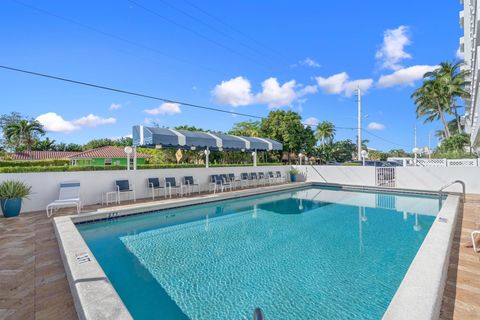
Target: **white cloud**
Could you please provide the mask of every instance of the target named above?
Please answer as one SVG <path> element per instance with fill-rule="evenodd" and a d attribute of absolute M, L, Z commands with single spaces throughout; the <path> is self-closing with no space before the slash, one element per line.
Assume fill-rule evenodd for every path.
<path fill-rule="evenodd" d="M 347 81 L 344 86 L 344 90 L 345 96 L 349 97 L 353 95 L 357 89 L 359 87 L 364 94 L 373 84 L 373 79 L 357 79 L 359 80 Z"/>
<path fill-rule="evenodd" d="M 297 96 L 300 97 L 302 97 L 308 94 L 313 94 L 318 92 L 318 86 L 314 85 L 308 85 L 302 88 L 297 92 Z"/>
<path fill-rule="evenodd" d="M 331 76 L 327 78 L 321 77 L 317 77 L 315 78 L 319 87 L 325 92 L 331 94 L 338 94 L 342 92 L 344 88 L 345 82 L 346 82 L 348 78 L 348 74 L 346 72 L 342 72 Z"/>
<path fill-rule="evenodd" d="M 251 85 L 249 80 L 242 77 L 243 76 L 238 76 L 227 81 L 223 81 L 215 87 L 212 91 L 212 95 L 216 103 L 224 105 L 229 105 L 235 107 L 239 106 L 243 106 L 251 104 L 253 100 L 253 96 L 251 92 Z"/>
<path fill-rule="evenodd" d="M 121 108 L 121 104 L 116 103 L 112 103 L 109 108 L 110 111 L 116 110 L 120 108 Z"/>
<path fill-rule="evenodd" d="M 102 118 L 98 116 L 91 114 L 76 120 L 69 121 L 54 112 L 49 112 L 44 114 L 39 115 L 36 119 L 43 125 L 45 130 L 51 132 L 57 132 L 68 133 L 73 131 L 78 130 L 83 127 L 94 127 L 99 125 L 108 124 L 112 124 L 116 122 L 116 118 Z"/>
<path fill-rule="evenodd" d="M 319 87 L 326 93 L 331 94 L 343 94 L 348 97 L 352 95 L 358 87 L 365 92 L 371 87 L 373 83 L 373 79 L 367 79 L 347 80 L 350 78 L 346 72 L 342 72 L 331 76 L 326 78 L 322 77 L 317 77 L 315 78 Z"/>
<path fill-rule="evenodd" d="M 437 68 L 439 66 L 421 65 L 417 65 L 401 69 L 400 69 L 388 75 L 382 75 L 379 79 L 377 83 L 378 87 L 384 88 L 391 87 L 398 85 L 406 85 L 413 86 L 415 81 L 422 78 L 424 74 Z"/>
<path fill-rule="evenodd" d="M 404 47 L 411 44 L 408 34 L 409 28 L 406 26 L 402 25 L 395 29 L 388 29 L 384 32 L 384 36 L 383 43 L 381 47 L 376 53 L 375 57 L 381 63 L 381 67 L 385 69 L 398 70 L 401 68 L 400 62 L 405 59 L 409 59 L 413 57 L 409 53 L 405 52 Z"/>
<path fill-rule="evenodd" d="M 271 77 L 262 82 L 263 91 L 255 96 L 255 102 L 267 104 L 269 108 L 275 108 L 289 105 L 295 100 L 297 96 L 295 91 L 295 87 L 296 83 L 295 80 L 288 81 L 282 85 L 279 84 L 276 78 Z"/>
<path fill-rule="evenodd" d="M 385 129 L 385 125 L 380 123 L 374 122 L 370 122 L 368 125 L 368 129 L 372 130 L 376 130 L 380 131 Z"/>
<path fill-rule="evenodd" d="M 316 61 L 315 60 L 308 57 L 298 62 L 299 65 L 306 66 L 314 68 L 318 68 L 322 66 Z"/>
<path fill-rule="evenodd" d="M 290 105 L 297 97 L 295 80 L 291 80 L 281 85 L 276 78 L 270 77 L 262 82 L 262 91 L 256 94 L 253 94 L 251 88 L 251 84 L 249 80 L 239 76 L 240 77 L 233 78 L 227 81 L 223 81 L 214 88 L 211 93 L 215 102 L 219 104 L 228 105 L 234 107 L 256 104 L 266 104 L 271 108 L 275 108 Z M 313 89 L 309 88 L 307 90 L 311 91 Z"/>
<path fill-rule="evenodd" d="M 116 119 L 112 117 L 107 118 L 103 118 L 93 114 L 89 114 L 89 115 L 83 117 L 76 120 L 72 121 L 73 124 L 80 127 L 95 127 L 99 125 L 109 124 L 113 124 L 116 123 Z"/>
<path fill-rule="evenodd" d="M 177 103 L 166 102 L 157 107 L 158 108 L 146 109 L 144 111 L 145 113 L 153 115 L 172 115 L 176 114 L 181 113 L 180 105 Z"/>
<path fill-rule="evenodd" d="M 310 126 L 317 126 L 319 124 L 319 120 L 317 118 L 313 117 L 308 117 L 310 118 L 305 119 L 304 124 Z"/>
<path fill-rule="evenodd" d="M 67 121 L 61 116 L 53 112 L 50 112 L 40 115 L 36 118 L 43 126 L 46 131 L 53 132 L 61 132 L 66 133 L 74 131 L 80 129 L 80 127 L 73 124 L 69 121 Z"/>

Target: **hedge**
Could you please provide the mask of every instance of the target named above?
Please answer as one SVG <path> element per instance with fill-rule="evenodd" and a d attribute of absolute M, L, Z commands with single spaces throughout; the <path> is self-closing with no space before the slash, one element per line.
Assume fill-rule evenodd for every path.
<path fill-rule="evenodd" d="M 57 166 L 64 166 L 69 164 L 71 160 L 57 159 L 54 159 L 50 160 L 0 160 L 0 168 L 5 167 L 36 167 Z"/>
<path fill-rule="evenodd" d="M 27 167 L 23 166 L 9 167 L 0 167 L 0 173 L 17 173 L 40 172 L 58 172 L 81 171 L 97 171 L 120 170 L 126 170 L 126 166 L 71 166 L 67 165 L 59 166 L 52 166 L 33 166 Z M 165 169 L 188 168 L 204 168 L 204 165 L 196 164 L 149 164 L 145 165 L 138 165 L 136 168 L 140 170 L 145 169 Z M 210 167 L 234 167 L 249 166 L 249 164 L 211 164 Z M 283 163 L 258 163 L 258 166 L 281 165 Z"/>

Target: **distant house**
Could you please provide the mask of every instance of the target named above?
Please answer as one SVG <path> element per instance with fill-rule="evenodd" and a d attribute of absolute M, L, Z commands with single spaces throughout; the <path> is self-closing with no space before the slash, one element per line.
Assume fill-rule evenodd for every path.
<path fill-rule="evenodd" d="M 12 160 L 51 160 L 58 159 L 63 160 L 69 160 L 69 157 L 81 152 L 52 151 L 31 151 L 31 153 L 25 152 L 20 152 L 12 153 L 8 154 L 8 158 Z"/>
<path fill-rule="evenodd" d="M 113 165 L 126 166 L 127 164 L 127 155 L 122 148 L 110 146 L 103 147 L 89 150 L 83 152 L 77 153 L 68 157 L 71 161 L 71 165 L 86 166 L 109 166 Z M 137 165 L 145 164 L 145 158 L 148 158 L 149 156 L 141 153 L 137 153 Z M 130 159 L 130 164 L 133 165 L 134 161 L 132 153 Z"/>
<path fill-rule="evenodd" d="M 127 166 L 127 155 L 122 148 L 111 146 L 107 146 L 80 152 L 48 151 L 31 151 L 31 155 L 27 152 L 22 152 L 12 153 L 8 155 L 8 158 L 14 160 L 53 160 L 55 159 L 70 160 L 72 165 L 83 166 L 108 166 L 112 165 Z M 141 153 L 137 153 L 137 165 L 145 164 L 145 158 L 148 158 L 149 156 Z M 132 166 L 134 161 L 132 153 L 131 155 L 130 162 Z"/>

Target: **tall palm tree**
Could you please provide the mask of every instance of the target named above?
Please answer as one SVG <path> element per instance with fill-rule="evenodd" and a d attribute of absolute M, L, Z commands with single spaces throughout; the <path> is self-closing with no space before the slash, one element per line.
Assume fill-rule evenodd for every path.
<path fill-rule="evenodd" d="M 471 95 L 465 90 L 465 86 L 469 84 L 466 78 L 470 72 L 467 70 L 461 70 L 460 68 L 463 64 L 463 62 L 441 62 L 439 68 L 431 72 L 426 73 L 424 77 L 440 81 L 445 87 L 445 93 L 448 97 L 450 108 L 455 117 L 458 132 L 462 132 L 462 129 L 458 112 L 458 107 L 455 102 L 455 98 L 467 98 Z"/>
<path fill-rule="evenodd" d="M 43 127 L 37 120 L 30 121 L 26 120 L 20 120 L 20 121 L 13 123 L 7 125 L 4 133 L 6 139 L 14 144 L 18 146 L 22 146 L 26 147 L 28 153 L 31 159 L 31 150 L 32 146 L 35 142 L 35 138 L 39 135 L 45 134 Z"/>
<path fill-rule="evenodd" d="M 445 112 L 450 113 L 450 108 L 448 93 L 447 89 L 443 81 L 438 78 L 430 79 L 424 81 L 421 87 L 416 90 L 411 96 L 414 100 L 414 102 L 417 107 L 416 111 L 417 115 L 417 118 L 426 117 L 425 122 L 431 122 L 435 120 L 440 119 L 442 122 L 446 137 L 450 137 L 450 133 L 445 116 Z"/>
<path fill-rule="evenodd" d="M 315 133 L 315 137 L 319 140 L 320 140 L 322 145 L 326 143 L 327 142 L 332 142 L 336 132 L 334 124 L 328 121 L 324 121 L 318 125 Z"/>

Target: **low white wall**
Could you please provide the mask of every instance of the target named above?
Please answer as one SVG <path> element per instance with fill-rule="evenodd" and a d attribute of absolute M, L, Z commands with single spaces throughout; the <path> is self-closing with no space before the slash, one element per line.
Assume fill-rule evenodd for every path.
<path fill-rule="evenodd" d="M 22 181 L 31 186 L 33 194 L 29 198 L 24 200 L 22 208 L 22 212 L 45 210 L 46 205 L 58 198 L 59 186 L 60 182 L 67 181 L 79 181 L 81 184 L 81 198 L 84 205 L 95 204 L 101 202 L 101 192 L 114 191 L 114 181 L 121 179 L 129 179 L 134 185 L 137 199 L 150 197 L 149 191 L 147 187 L 147 179 L 151 177 L 158 177 L 162 179 L 165 177 L 176 177 L 180 183 L 182 177 L 191 175 L 198 179 L 200 184 L 206 188 L 210 174 L 234 173 L 238 178 L 242 172 L 258 172 L 281 171 L 283 176 L 288 173 L 290 166 L 281 166 L 235 167 L 193 168 L 169 169 L 155 169 L 131 171 L 122 170 L 106 171 L 52 172 L 26 173 L 8 173 L 0 174 L 0 182 L 6 180 L 17 180 Z"/>
<path fill-rule="evenodd" d="M 358 185 L 371 186 L 375 186 L 375 168 L 366 166 L 364 167 L 342 166 L 293 166 L 299 170 L 306 179 L 306 181 L 313 182 L 324 182 L 342 184 Z"/>
<path fill-rule="evenodd" d="M 396 187 L 399 188 L 436 191 L 445 185 L 455 180 L 462 180 L 466 185 L 466 189 L 467 193 L 480 193 L 480 167 L 396 167 Z M 298 169 L 305 175 L 307 181 L 370 186 L 375 186 L 375 167 L 325 166 L 294 166 Z M 458 183 L 446 189 L 448 191 L 462 192 L 462 188 Z"/>

